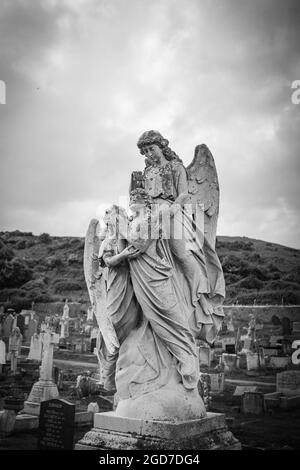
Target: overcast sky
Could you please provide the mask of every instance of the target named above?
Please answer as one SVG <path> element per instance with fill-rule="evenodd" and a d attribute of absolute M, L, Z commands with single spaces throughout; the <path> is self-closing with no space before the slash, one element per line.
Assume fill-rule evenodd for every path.
<path fill-rule="evenodd" d="M 247 236 L 300 248 L 299 210 L 300 206 L 299 183 L 300 105 L 291 104 L 292 82 L 300 78 L 300 0 L 29 0 L 0 0 L 0 79 L 6 83 L 6 105 L 0 104 L 0 230 L 20 230 L 57 235 L 84 235 L 89 221 L 107 205 L 127 195 L 131 171 L 143 169 L 143 157 L 139 154 L 136 143 L 143 130 L 158 129 L 170 142 L 171 146 L 187 165 L 191 162 L 196 144 L 206 143 L 214 155 L 220 180 L 221 200 L 218 234 Z"/>

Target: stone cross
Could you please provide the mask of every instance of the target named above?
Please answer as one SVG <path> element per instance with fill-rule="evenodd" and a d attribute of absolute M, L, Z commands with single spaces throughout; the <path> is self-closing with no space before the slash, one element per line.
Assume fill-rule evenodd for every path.
<path fill-rule="evenodd" d="M 62 318 L 65 319 L 69 319 L 69 312 L 68 299 L 66 299 L 65 304 L 63 310 L 63 314 Z"/>
<path fill-rule="evenodd" d="M 59 343 L 59 334 L 53 333 L 50 329 L 46 329 L 46 331 L 41 333 L 42 349 L 42 363 L 40 369 L 40 380 L 52 381 L 53 356 L 54 345 Z"/>

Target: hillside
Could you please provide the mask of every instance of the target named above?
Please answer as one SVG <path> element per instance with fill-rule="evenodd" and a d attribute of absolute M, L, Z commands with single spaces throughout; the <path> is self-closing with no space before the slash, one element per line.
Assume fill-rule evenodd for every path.
<path fill-rule="evenodd" d="M 17 308 L 29 308 L 32 301 L 39 302 L 49 302 L 62 301 L 67 297 L 70 301 L 79 302 L 88 302 L 88 296 L 83 273 L 83 259 L 84 239 L 76 237 L 52 237 L 47 234 L 36 236 L 29 232 L 13 231 L 15 232 L 0 232 L 0 304 Z M 294 249 L 271 243 L 244 237 L 231 237 L 219 236 L 217 240 L 217 251 L 224 269 L 227 291 L 226 304 L 238 303 L 243 304 L 282 304 L 300 304 L 300 250 Z"/>

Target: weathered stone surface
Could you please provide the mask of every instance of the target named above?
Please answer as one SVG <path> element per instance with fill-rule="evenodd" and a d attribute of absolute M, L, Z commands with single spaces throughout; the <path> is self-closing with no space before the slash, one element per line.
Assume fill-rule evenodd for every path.
<path fill-rule="evenodd" d="M 11 410 L 4 410 L 0 411 L 0 437 L 3 436 L 3 437 L 8 435 L 12 433 L 14 428 L 16 418 L 16 414 L 15 411 Z"/>
<path fill-rule="evenodd" d="M 279 373 L 277 373 L 276 378 L 276 391 L 288 396 L 300 395 L 300 371 L 296 370 L 292 370 L 294 371 L 286 371 Z"/>
<path fill-rule="evenodd" d="M 76 450 L 105 449 L 120 449 L 124 450 L 145 449 L 178 449 L 241 449 L 240 444 L 228 429 L 225 422 L 225 415 L 214 413 L 208 413 L 205 419 L 178 422 L 146 421 L 136 419 L 119 417 L 113 412 L 95 414 L 94 422 L 94 428 L 85 435 L 83 439 L 78 442 L 75 447 Z"/>
<path fill-rule="evenodd" d="M 264 407 L 263 394 L 258 392 L 245 392 L 242 399 L 242 412 L 246 414 L 262 414 L 264 410 Z"/>

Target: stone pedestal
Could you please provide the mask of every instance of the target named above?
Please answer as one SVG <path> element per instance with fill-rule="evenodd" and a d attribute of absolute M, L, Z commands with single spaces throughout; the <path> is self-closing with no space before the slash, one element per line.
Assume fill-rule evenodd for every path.
<path fill-rule="evenodd" d="M 211 450 L 241 450 L 241 445 L 239 442 L 228 429 L 225 420 L 225 415 L 217 413 L 207 413 L 206 417 L 200 419 L 172 422 L 173 421 L 143 420 L 117 416 L 115 412 L 106 412 L 94 414 L 94 426 L 75 446 L 75 450 L 185 450 Z"/>
<path fill-rule="evenodd" d="M 40 412 L 40 402 L 48 400 L 59 397 L 59 393 L 56 384 L 51 380 L 40 380 L 34 384 L 27 400 L 24 404 L 24 409 L 20 412 L 23 413 L 38 416 Z"/>

